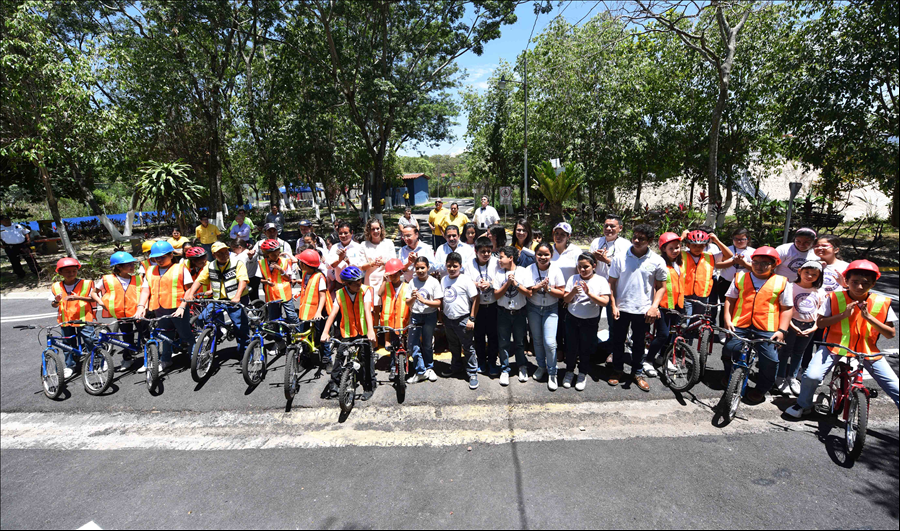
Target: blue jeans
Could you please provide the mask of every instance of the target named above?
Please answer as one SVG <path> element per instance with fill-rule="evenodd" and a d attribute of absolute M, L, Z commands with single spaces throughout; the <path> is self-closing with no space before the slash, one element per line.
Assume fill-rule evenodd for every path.
<path fill-rule="evenodd" d="M 276 304 L 272 304 L 267 307 L 268 317 L 269 320 L 275 320 L 280 318 L 282 313 L 282 307 L 284 310 L 285 322 L 292 324 L 298 324 L 300 323 L 297 311 L 294 304 L 293 299 L 287 301 L 283 301 L 280 305 Z"/>
<path fill-rule="evenodd" d="M 547 370 L 549 376 L 557 376 L 557 344 L 556 340 L 558 323 L 558 307 L 556 303 L 550 306 L 540 306 L 529 303 L 527 309 L 529 326 L 531 331 L 533 346 L 538 366 Z"/>
<path fill-rule="evenodd" d="M 181 340 L 188 348 L 190 352 L 193 352 L 195 338 L 192 332 L 190 324 L 190 314 L 186 309 L 184 315 L 179 318 L 170 318 L 160 320 L 158 325 L 170 339 L 175 340 L 173 331 L 177 333 Z M 173 348 L 171 343 L 160 339 L 160 361 L 167 362 L 171 362 Z M 168 316 L 175 312 L 175 309 L 169 309 L 159 308 L 154 311 L 155 317 L 163 317 Z"/>
<path fill-rule="evenodd" d="M 94 347 L 96 340 L 95 328 L 91 324 L 78 327 L 68 326 L 62 327 L 61 331 L 63 336 L 80 336 L 82 347 L 82 355 L 89 354 Z M 74 370 L 77 366 L 78 361 L 72 352 L 65 351 L 65 359 L 66 367 Z M 76 347 L 76 339 L 74 338 L 65 342 L 70 346 Z"/>
<path fill-rule="evenodd" d="M 779 354 L 779 365 L 777 375 L 780 378 L 797 378 L 807 345 L 812 341 L 812 335 L 808 336 L 801 336 L 791 328 L 785 340 L 786 346 L 782 348 Z M 814 322 L 802 322 L 793 320 L 792 324 L 805 331 L 814 326 Z"/>
<path fill-rule="evenodd" d="M 663 349 L 668 343 L 669 339 L 670 329 L 676 322 L 679 317 L 676 313 L 666 311 L 662 308 L 660 308 L 661 317 L 655 321 L 656 325 L 656 332 L 654 338 L 649 347 L 646 358 L 652 362 L 657 358 Z M 680 312 L 684 310 L 681 308 L 677 308 Z"/>
<path fill-rule="evenodd" d="M 520 370 L 527 367 L 527 361 L 524 351 L 524 345 L 527 323 L 526 312 L 525 308 L 513 311 L 500 307 L 498 311 L 498 323 L 499 353 L 501 372 L 510 373 L 510 350 L 514 349 L 513 351 L 517 365 Z"/>
<path fill-rule="evenodd" d="M 769 343 L 760 343 L 754 347 L 758 355 L 758 377 L 755 390 L 762 393 L 768 392 L 774 383 L 778 367 L 779 359 L 775 346 Z M 743 345 L 738 339 L 730 339 L 723 349 L 725 372 L 730 373 L 733 359 L 740 354 Z M 752 328 L 737 328 L 733 331 L 740 337 L 750 339 L 771 338 L 775 332 L 762 331 Z"/>
<path fill-rule="evenodd" d="M 467 331 L 466 328 L 470 316 L 466 315 L 458 319 L 451 319 L 445 315 L 444 318 L 444 326 L 451 356 L 451 371 L 461 370 L 463 363 L 465 363 L 467 372 L 470 377 L 476 375 L 478 370 L 477 355 L 473 343 L 473 332 Z"/>
<path fill-rule="evenodd" d="M 643 375 L 643 364 L 645 353 L 645 344 L 646 334 L 649 324 L 645 322 L 646 314 L 636 314 L 621 312 L 619 318 L 616 322 L 612 331 L 613 336 L 611 344 L 614 358 L 614 369 L 620 373 L 624 371 L 625 357 L 624 349 L 629 327 L 632 332 L 632 353 L 629 362 L 631 369 L 631 375 Z"/>
<path fill-rule="evenodd" d="M 687 315 L 699 314 L 704 312 L 706 308 L 698 304 L 694 304 L 694 301 L 698 301 L 705 304 L 709 302 L 709 297 L 689 296 L 685 296 L 684 301 L 684 313 Z"/>
<path fill-rule="evenodd" d="M 803 375 L 800 394 L 797 400 L 797 405 L 805 409 L 812 408 L 815 391 L 822 382 L 825 376 L 834 364 L 836 356 L 824 347 L 814 353 L 807 369 Z M 890 366 L 886 359 L 883 357 L 875 362 L 867 360 L 863 362 L 866 369 L 897 406 L 898 402 L 898 376 Z"/>
<path fill-rule="evenodd" d="M 415 362 L 415 367 L 417 374 L 422 375 L 428 370 L 432 370 L 434 366 L 433 355 L 433 336 L 437 321 L 437 312 L 425 314 L 411 313 L 411 324 L 420 327 L 410 329 L 409 336 L 410 345 L 412 345 L 412 357 Z"/>
<path fill-rule="evenodd" d="M 565 323 L 565 334 L 567 339 L 566 362 L 566 369 L 568 373 L 573 373 L 577 366 L 579 370 L 579 374 L 588 375 L 591 367 L 591 357 L 596 350 L 598 329 L 600 316 L 587 319 L 583 319 L 576 317 L 570 313 L 566 312 Z"/>

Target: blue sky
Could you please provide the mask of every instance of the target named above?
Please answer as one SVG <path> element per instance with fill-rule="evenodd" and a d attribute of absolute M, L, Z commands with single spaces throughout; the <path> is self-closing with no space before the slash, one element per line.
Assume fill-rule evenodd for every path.
<path fill-rule="evenodd" d="M 519 6 L 516 11 L 519 20 L 513 25 L 504 26 L 501 30 L 502 34 L 500 38 L 485 44 L 483 55 L 479 56 L 468 52 L 457 61 L 460 67 L 466 70 L 468 75 L 463 81 L 463 88 L 473 87 L 477 90 L 484 90 L 491 73 L 503 60 L 513 64 L 517 55 L 524 50 L 533 28 L 535 37 L 556 17 L 561 15 L 570 23 L 585 22 L 603 9 L 603 2 L 591 1 L 566 1 L 561 3 L 554 0 L 553 9 L 549 14 L 538 15 L 536 20 L 533 3 L 527 2 Z M 419 146 L 418 150 L 411 149 L 411 146 L 406 146 L 398 152 L 404 156 L 418 156 L 420 152 L 425 155 L 443 154 L 450 155 L 457 154 L 465 150 L 466 142 L 464 136 L 467 125 L 466 115 L 462 114 L 455 119 L 459 123 L 452 129 L 455 139 L 442 143 L 435 147 Z"/>

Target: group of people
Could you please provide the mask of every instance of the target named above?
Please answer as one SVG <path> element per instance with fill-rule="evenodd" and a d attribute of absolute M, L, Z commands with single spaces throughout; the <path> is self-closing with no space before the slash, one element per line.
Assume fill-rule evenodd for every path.
<path fill-rule="evenodd" d="M 402 334 L 376 334 L 377 327 L 408 330 L 408 344 L 414 365 L 407 383 L 436 381 L 433 344 L 436 326 L 441 322 L 452 358 L 444 377 L 465 377 L 471 390 L 479 388 L 479 374 L 509 385 L 512 373 L 523 383 L 533 378 L 554 391 L 561 387 L 584 391 L 597 349 L 602 311 L 605 307 L 610 331 L 609 385 L 629 384 L 648 392 L 658 357 L 680 312 L 689 315 L 705 311 L 705 304 L 724 302 L 718 317 L 722 327 L 741 337 L 763 337 L 788 343 L 781 349 L 760 345 L 759 378 L 747 397 L 750 403 L 763 402 L 767 392 L 796 394 L 799 402 L 788 413 L 799 417 L 809 411 L 813 392 L 830 366 L 832 353 L 824 348 L 812 353 L 812 342 L 823 339 L 866 352 L 876 352 L 878 336 L 893 337 L 895 316 L 888 298 L 870 291 L 880 274 L 876 265 L 863 259 L 849 264 L 839 259 L 840 239 L 805 229 L 798 230 L 791 244 L 753 249 L 747 229 L 734 230 L 728 245 L 705 226 L 658 236 L 650 225 L 638 224 L 625 239 L 620 216 L 606 215 L 602 234 L 585 250 L 572 242 L 572 227 L 564 221 L 555 225 L 547 242 L 525 219 L 517 219 L 510 236 L 484 197 L 471 222 L 455 202 L 447 212 L 439 201 L 427 220 L 435 236 L 431 246 L 424 243 L 408 211 L 398 223 L 402 246 L 396 249 L 379 218 L 368 219 L 361 238 L 354 238 L 354 226 L 339 219 L 327 239 L 320 238 L 305 219 L 295 248 L 279 238 L 279 226 L 267 222 L 263 237 L 248 250 L 241 238 L 233 238 L 230 247 L 213 239 L 205 219 L 198 228 L 199 247 L 188 247 L 179 263 L 175 244 L 165 241 L 152 242 L 143 263 L 120 251 L 111 258 L 112 272 L 97 283 L 78 278 L 78 261 L 63 258 L 57 267 L 64 280 L 54 284 L 50 302 L 60 309 L 60 323 L 72 320 L 93 321 L 94 305 L 102 306 L 105 317 L 165 316 L 182 337 L 191 333 L 184 308 L 199 296 L 248 304 L 253 277 L 263 289 L 262 300 L 282 302 L 270 307 L 270 317 L 316 326 L 326 368 L 342 365 L 327 348 L 333 335 L 348 340 L 366 337 L 372 344 L 363 354 L 363 400 L 371 397 L 376 385 L 374 348 L 379 340 L 396 344 Z M 870 373 L 897 403 L 897 377 L 884 360 L 866 360 Z M 240 350 L 247 345 L 247 320 L 241 307 L 230 310 Z M 723 348 L 726 372 L 741 343 L 732 337 Z M 336 396 L 339 372 L 335 369 L 322 397 Z M 537 367 L 531 367 L 524 351 L 529 334 Z M 558 353 L 564 352 L 565 378 L 558 382 Z M 91 339 L 90 325 L 66 331 Z M 160 355 L 163 371 L 171 364 L 171 347 Z M 647 346 L 644 338 L 655 324 L 655 339 Z"/>

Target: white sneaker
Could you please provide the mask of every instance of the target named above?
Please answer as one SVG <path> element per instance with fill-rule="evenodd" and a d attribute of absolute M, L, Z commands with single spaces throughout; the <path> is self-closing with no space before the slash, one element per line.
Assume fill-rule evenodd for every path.
<path fill-rule="evenodd" d="M 553 391 L 557 390 L 558 387 L 557 382 L 557 378 L 555 375 L 551 375 L 548 379 L 548 390 Z"/>
<path fill-rule="evenodd" d="M 147 371 L 147 367 L 146 365 L 142 365 L 136 372 L 139 374 L 145 373 Z"/>
<path fill-rule="evenodd" d="M 63 373 L 64 379 L 68 379 L 71 378 L 74 372 L 72 368 L 65 367 Z"/>
<path fill-rule="evenodd" d="M 507 372 L 501 372 L 499 379 L 500 381 L 500 385 L 503 386 L 508 386 L 509 384 L 509 373 Z"/>
<path fill-rule="evenodd" d="M 174 363 L 171 361 L 166 362 L 162 361 L 160 361 L 159 366 L 159 373 L 162 373 L 166 371 L 173 366 Z"/>
<path fill-rule="evenodd" d="M 415 374 L 413 375 L 407 379 L 407 384 L 414 384 L 425 381 L 428 379 L 426 375 L 426 374 Z"/>
<path fill-rule="evenodd" d="M 539 367 L 535 372 L 533 376 L 534 381 L 539 381 L 543 379 L 545 377 L 547 373 L 546 369 Z"/>
<path fill-rule="evenodd" d="M 775 382 L 772 388 L 771 393 L 776 394 L 784 394 L 786 389 L 787 385 L 785 378 L 777 377 Z"/>
<path fill-rule="evenodd" d="M 575 374 L 572 372 L 567 372 L 563 382 L 563 387 L 567 389 L 571 388 L 574 378 Z"/>
<path fill-rule="evenodd" d="M 523 383 L 527 382 L 529 378 L 527 370 L 527 368 L 523 367 L 519 369 L 519 374 L 518 378 L 519 382 Z"/>
<path fill-rule="evenodd" d="M 644 361 L 642 366 L 643 370 L 645 376 L 654 378 L 658 376 L 657 372 L 653 365 L 649 362 Z"/>
<path fill-rule="evenodd" d="M 799 396 L 801 389 L 801 384 L 800 380 L 792 378 L 789 383 L 789 387 L 790 391 L 795 397 Z"/>
<path fill-rule="evenodd" d="M 429 381 L 434 382 L 436 382 L 438 378 L 437 375 L 434 370 L 430 369 L 429 369 L 425 371 L 425 376 Z"/>
<path fill-rule="evenodd" d="M 785 414 L 791 417 L 796 419 L 800 419 L 808 415 L 812 412 L 811 408 L 807 409 L 803 408 L 796 404 L 793 405 L 785 411 Z"/>
<path fill-rule="evenodd" d="M 125 372 L 131 370 L 141 360 L 137 359 L 129 359 L 125 360 L 123 359 L 122 363 L 117 369 L 118 372 Z"/>
<path fill-rule="evenodd" d="M 582 391 L 585 389 L 586 385 L 586 375 L 582 374 L 578 374 L 577 379 L 575 386 L 576 391 Z"/>

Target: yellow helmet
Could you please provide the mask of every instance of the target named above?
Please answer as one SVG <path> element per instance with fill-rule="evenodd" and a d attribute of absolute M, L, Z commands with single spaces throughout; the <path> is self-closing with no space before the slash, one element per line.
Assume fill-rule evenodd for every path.
<path fill-rule="evenodd" d="M 142 242 L 142 252 L 145 254 L 149 253 L 154 242 L 155 241 L 149 240 Z"/>

